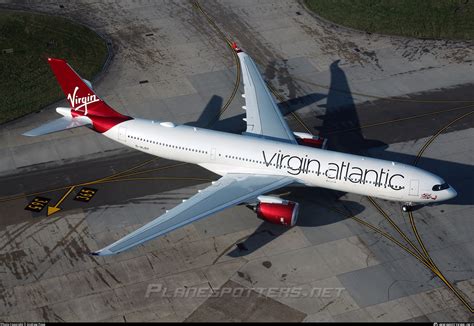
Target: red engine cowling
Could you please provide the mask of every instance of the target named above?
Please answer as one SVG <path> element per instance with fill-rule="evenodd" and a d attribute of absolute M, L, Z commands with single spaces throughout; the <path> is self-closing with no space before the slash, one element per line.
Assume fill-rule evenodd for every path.
<path fill-rule="evenodd" d="M 316 136 L 306 133 L 294 132 L 294 134 L 298 143 L 298 144 L 322 149 L 325 149 L 327 145 L 327 139 L 322 137 Z"/>
<path fill-rule="evenodd" d="M 291 201 L 281 200 L 281 203 L 269 202 L 259 202 L 255 208 L 258 217 L 270 223 L 284 225 L 289 227 L 294 226 L 297 220 L 298 216 L 299 208 L 299 204 Z"/>

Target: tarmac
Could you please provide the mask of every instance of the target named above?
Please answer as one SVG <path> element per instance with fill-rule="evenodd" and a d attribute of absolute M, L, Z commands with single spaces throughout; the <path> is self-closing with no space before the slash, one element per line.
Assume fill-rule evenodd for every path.
<path fill-rule="evenodd" d="M 414 212 L 415 230 L 398 203 L 376 200 L 376 204 L 393 220 L 401 235 L 368 198 L 321 189 L 285 188 L 275 193 L 300 203 L 301 213 L 296 227 L 289 229 L 261 222 L 246 206 L 236 206 L 115 257 L 90 257 L 87 253 L 110 243 L 181 202 L 219 177 L 197 166 L 168 161 L 123 148 L 84 128 L 40 138 L 25 138 L 19 134 L 55 117 L 52 107 L 0 127 L 0 164 L 2 177 L 0 191 L 0 274 L 0 321 L 447 321 L 471 321 L 474 297 L 473 192 L 472 146 L 473 126 L 473 49 L 464 43 L 412 40 L 359 33 L 323 23 L 305 10 L 300 3 L 288 1 L 201 2 L 201 8 L 212 17 L 218 28 L 256 59 L 265 77 L 284 99 L 281 107 L 294 131 L 308 130 L 329 139 L 329 148 L 411 163 L 443 176 L 458 192 L 458 197 L 441 205 L 424 207 Z M 126 114 L 147 118 L 194 124 L 232 132 L 242 131 L 242 97 L 233 95 L 237 74 L 231 52 L 220 35 L 192 2 L 16 2 L 4 2 L 4 6 L 58 14 L 80 21 L 107 36 L 113 47 L 113 60 L 95 89 L 109 104 Z M 62 209 L 47 218 L 45 205 L 39 212 L 25 210 L 38 197 Z M 431 270 L 401 245 L 410 248 L 403 235 L 432 258 Z M 84 188 L 95 191 L 90 203 L 77 200 Z M 393 236 L 394 241 L 359 220 Z M 227 108 L 219 120 L 215 118 L 223 106 Z"/>

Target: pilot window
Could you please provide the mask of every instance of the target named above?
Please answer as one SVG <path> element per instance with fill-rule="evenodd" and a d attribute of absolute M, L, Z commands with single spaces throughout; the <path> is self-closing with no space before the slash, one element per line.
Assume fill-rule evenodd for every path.
<path fill-rule="evenodd" d="M 438 185 L 434 185 L 432 189 L 434 191 L 440 191 L 446 189 L 450 188 L 448 187 L 450 186 L 446 183 L 443 184 Z"/>

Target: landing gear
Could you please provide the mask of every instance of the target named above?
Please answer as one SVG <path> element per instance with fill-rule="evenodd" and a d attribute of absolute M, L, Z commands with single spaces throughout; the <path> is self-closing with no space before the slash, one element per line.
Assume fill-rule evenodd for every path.
<path fill-rule="evenodd" d="M 402 211 L 405 212 L 410 212 L 414 210 L 415 206 L 414 206 L 410 204 L 406 204 L 402 206 Z"/>

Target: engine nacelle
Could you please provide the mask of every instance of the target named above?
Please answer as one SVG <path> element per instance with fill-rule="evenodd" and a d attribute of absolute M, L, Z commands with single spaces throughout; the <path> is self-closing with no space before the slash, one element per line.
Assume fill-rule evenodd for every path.
<path fill-rule="evenodd" d="M 258 197 L 259 202 L 255 208 L 256 213 L 259 218 L 271 223 L 276 224 L 284 225 L 289 227 L 294 226 L 296 222 L 298 217 L 299 207 L 298 203 L 281 199 L 282 198 L 263 196 Z"/>
<path fill-rule="evenodd" d="M 294 134 L 296 137 L 297 142 L 301 145 L 318 148 L 322 149 L 326 149 L 327 145 L 327 139 L 318 136 L 312 135 L 308 133 L 294 132 Z"/>

